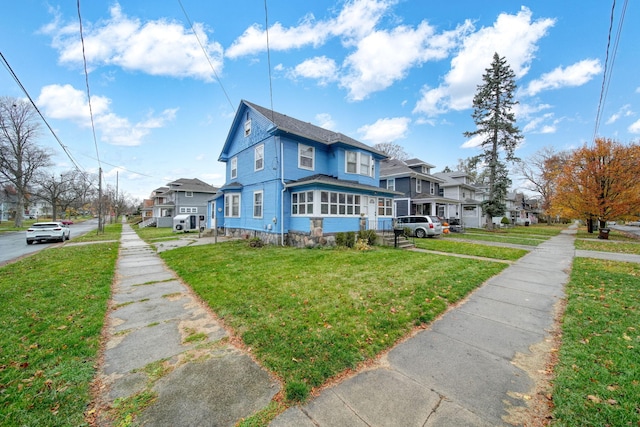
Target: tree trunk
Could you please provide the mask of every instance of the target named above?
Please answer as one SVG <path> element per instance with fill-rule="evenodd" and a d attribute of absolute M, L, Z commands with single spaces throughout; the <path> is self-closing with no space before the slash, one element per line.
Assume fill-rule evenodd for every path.
<path fill-rule="evenodd" d="M 591 234 L 592 233 L 594 232 L 593 220 L 592 218 L 588 218 L 586 222 L 587 222 L 587 232 Z"/>

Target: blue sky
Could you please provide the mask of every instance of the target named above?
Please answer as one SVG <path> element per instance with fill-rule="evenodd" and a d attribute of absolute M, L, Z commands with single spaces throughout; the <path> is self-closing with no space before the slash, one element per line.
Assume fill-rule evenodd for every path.
<path fill-rule="evenodd" d="M 396 142 L 410 154 L 436 166 L 435 172 L 478 153 L 477 141 L 464 139 L 463 132 L 475 130 L 471 117 L 473 95 L 495 52 L 505 57 L 517 76 L 517 123 L 525 138 L 516 153 L 522 159 L 549 145 L 559 150 L 580 146 L 593 139 L 607 53 L 612 1 L 478 1 L 434 2 L 422 0 L 327 0 L 302 1 L 266 0 L 254 0 L 239 2 L 189 0 L 81 1 L 80 5 L 96 141 L 91 130 L 76 1 L 23 0 L 4 3 L 0 17 L 0 51 L 78 164 L 86 171 L 96 172 L 101 161 L 106 183 L 115 187 L 117 170 L 119 189 L 133 197 L 144 199 L 156 188 L 178 178 L 197 178 L 216 186 L 224 184 L 224 165 L 217 160 L 238 104 L 245 99 L 299 119 L 343 133 L 368 144 Z M 597 134 L 627 143 L 640 139 L 640 56 L 637 52 L 640 33 L 638 2 L 630 2 L 622 21 L 624 1 L 617 1 L 614 15 L 607 71 L 609 78 Z M 40 144 L 51 149 L 58 170 L 70 170 L 73 165 L 43 124 Z M 25 96 L 6 69 L 0 70 L 0 96 Z M 268 21 L 269 50 L 267 54 L 265 29 Z"/>

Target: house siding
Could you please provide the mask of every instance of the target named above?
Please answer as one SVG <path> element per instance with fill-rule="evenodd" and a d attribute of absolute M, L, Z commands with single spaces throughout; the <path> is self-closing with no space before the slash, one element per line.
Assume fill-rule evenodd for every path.
<path fill-rule="evenodd" d="M 308 246 L 310 241 L 303 236 L 311 237 L 314 242 L 330 243 L 332 239 L 324 239 L 322 234 L 330 235 L 343 231 L 358 231 L 361 223 L 360 209 L 366 214 L 368 205 L 363 201 L 371 197 L 392 197 L 387 190 L 379 187 L 379 160 L 384 156 L 372 148 L 369 152 L 365 145 L 349 138 L 314 126 L 242 101 L 239 107 L 221 153 L 219 160 L 226 163 L 226 183 L 220 191 L 224 194 L 240 193 L 240 217 L 224 217 L 224 195 L 210 203 L 210 214 L 217 214 L 217 225 L 224 227 L 226 233 L 247 237 L 251 235 L 260 236 L 271 243 L 274 239 L 264 237 L 270 234 L 279 234 L 281 239 L 300 245 Z M 356 214 L 354 208 L 349 215 L 320 215 L 320 191 L 359 195 L 363 199 Z M 373 176 L 350 173 L 346 173 L 346 154 L 350 150 L 370 157 L 373 165 Z M 314 212 L 292 215 L 292 193 L 314 191 Z M 299 166 L 299 149 L 301 144 L 314 148 L 313 167 L 309 169 Z M 262 218 L 254 218 L 253 196 L 257 190 L 263 193 Z M 255 171 L 255 147 L 264 143 L 263 169 Z M 377 227 L 381 219 L 389 219 L 391 215 L 378 217 L 374 204 L 374 211 L 369 213 L 369 227 Z M 237 159 L 237 177 L 231 178 L 231 159 Z M 248 117 L 251 121 L 251 133 L 245 137 L 245 123 Z M 330 181 L 329 185 L 315 179 Z M 216 212 L 220 207 L 222 212 Z"/>

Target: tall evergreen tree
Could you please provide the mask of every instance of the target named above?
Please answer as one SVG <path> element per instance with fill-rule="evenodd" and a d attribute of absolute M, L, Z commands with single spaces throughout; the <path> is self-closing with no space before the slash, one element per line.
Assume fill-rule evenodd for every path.
<path fill-rule="evenodd" d="M 464 136 L 468 138 L 480 135 L 483 139 L 481 145 L 482 153 L 475 157 L 488 167 L 489 172 L 488 176 L 489 198 L 483 202 L 482 207 L 486 217 L 487 226 L 492 226 L 492 217 L 504 215 L 506 208 L 505 201 L 507 190 L 511 183 L 506 162 L 514 162 L 518 160 L 514 154 L 519 142 L 522 138 L 519 128 L 515 124 L 515 116 L 511 108 L 518 103 L 513 100 L 516 88 L 515 74 L 507 63 L 505 58 L 494 52 L 493 61 L 482 77 L 483 83 L 477 87 L 477 92 L 473 100 L 474 111 L 472 116 L 476 125 L 476 130 L 471 132 L 464 132 Z M 500 153 L 504 153 L 505 161 L 501 160 Z"/>

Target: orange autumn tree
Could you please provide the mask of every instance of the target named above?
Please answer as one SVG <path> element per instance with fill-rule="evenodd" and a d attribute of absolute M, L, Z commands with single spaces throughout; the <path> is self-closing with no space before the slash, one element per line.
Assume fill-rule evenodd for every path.
<path fill-rule="evenodd" d="M 598 220 L 601 227 L 605 227 L 607 221 L 623 218 L 638 214 L 640 210 L 640 146 L 636 144 L 624 145 L 611 139 L 597 138 L 593 146 L 586 145 L 572 153 L 565 163 L 558 177 L 557 188 L 553 200 L 554 209 L 569 217 L 585 219 L 589 227 L 589 232 L 593 232 L 592 222 Z"/>

